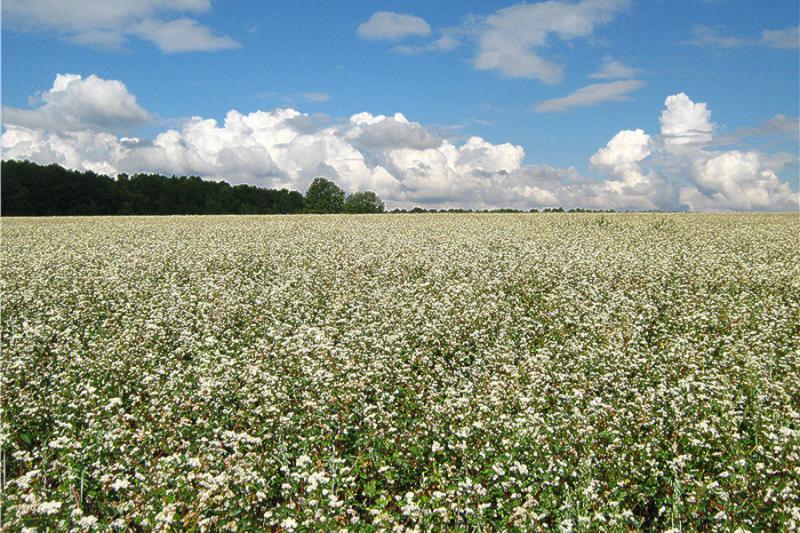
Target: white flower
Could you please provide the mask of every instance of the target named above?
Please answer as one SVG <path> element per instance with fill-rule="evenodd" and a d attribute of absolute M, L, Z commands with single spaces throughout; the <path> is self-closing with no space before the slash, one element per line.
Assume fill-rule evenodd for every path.
<path fill-rule="evenodd" d="M 62 503 L 57 501 L 47 501 L 39 504 L 36 511 L 40 514 L 50 515 L 58 513 L 62 506 Z"/>
<path fill-rule="evenodd" d="M 316 490 L 318 486 L 327 483 L 329 479 L 327 475 L 322 471 L 318 471 L 320 472 L 315 472 L 309 475 L 307 479 L 308 485 L 308 490 L 312 491 Z"/>
<path fill-rule="evenodd" d="M 79 527 L 85 529 L 89 529 L 93 527 L 97 522 L 97 518 L 92 515 L 86 515 L 81 518 L 78 522 Z"/>
<path fill-rule="evenodd" d="M 282 521 L 281 522 L 281 527 L 287 530 L 291 531 L 295 529 L 298 525 L 298 522 L 291 518 L 287 518 Z"/>
<path fill-rule="evenodd" d="M 111 486 L 111 487 L 114 491 L 118 491 L 122 489 L 125 489 L 129 487 L 130 483 L 127 479 L 118 479 L 113 482 Z"/>
<path fill-rule="evenodd" d="M 512 469 L 522 475 L 527 475 L 529 472 L 528 467 L 524 464 L 521 463 L 517 461 L 515 461 L 513 466 Z"/>
<path fill-rule="evenodd" d="M 109 400 L 107 406 L 106 404 L 106 409 L 111 409 L 116 406 L 122 405 L 123 402 L 121 398 L 118 397 L 114 397 Z"/>

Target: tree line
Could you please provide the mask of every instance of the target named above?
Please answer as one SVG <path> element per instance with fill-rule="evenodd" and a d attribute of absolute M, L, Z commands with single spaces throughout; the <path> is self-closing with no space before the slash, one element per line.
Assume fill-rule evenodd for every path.
<path fill-rule="evenodd" d="M 121 174 L 114 178 L 93 172 L 68 170 L 56 164 L 42 165 L 27 161 L 3 160 L 2 167 L 0 214 L 8 216 L 154 215 L 231 214 L 368 213 L 386 213 L 384 201 L 375 192 L 363 191 L 347 194 L 335 183 L 322 177 L 315 178 L 305 194 L 287 189 L 271 189 L 242 184 L 233 186 L 223 181 L 208 181 L 196 176 L 167 177 L 159 174 L 138 173 L 133 175 Z M 457 208 L 435 209 L 414 207 L 410 209 L 393 209 L 390 213 L 521 213 L 527 211 L 506 208 L 477 210 Z M 614 212 L 613 210 L 565 209 L 557 206 L 540 211 L 546 213 Z M 540 212 L 537 208 L 526 212 Z"/>
<path fill-rule="evenodd" d="M 296 190 L 262 188 L 251 185 L 231 185 L 223 181 L 207 181 L 195 176 L 168 177 L 157 174 L 120 174 L 116 179 L 90 171 L 69 170 L 55 164 L 41 165 L 27 161 L 2 161 L 2 175 L 0 209 L 3 216 L 151 215 L 339 213 L 380 213 L 385 211 L 384 202 L 372 191 L 363 191 L 347 195 L 338 185 L 322 177 L 314 179 L 305 196 Z"/>

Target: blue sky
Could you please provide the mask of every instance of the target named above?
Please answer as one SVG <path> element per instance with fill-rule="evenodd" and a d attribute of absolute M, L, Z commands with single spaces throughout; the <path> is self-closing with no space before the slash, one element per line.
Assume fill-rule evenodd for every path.
<path fill-rule="evenodd" d="M 636 208 L 746 209 L 795 208 L 798 176 L 798 2 L 592 0 L 518 4 L 511 2 L 212 2 L 205 0 L 119 2 L 115 13 L 102 12 L 85 1 L 10 0 L 3 3 L 2 57 L 3 61 L 4 153 L 104 171 L 169 170 L 264 185 L 303 188 L 313 174 L 327 169 L 348 188 L 378 188 L 394 205 L 518 205 L 521 190 L 528 206 L 570 202 Z M 97 149 L 71 144 L 79 121 L 95 145 L 102 134 L 151 142 L 169 129 L 181 133 L 184 146 L 191 117 L 216 120 L 220 128 L 231 109 L 243 115 L 287 107 L 308 116 L 305 141 L 286 154 L 264 142 L 240 158 L 256 166 L 263 151 L 268 171 L 247 171 L 247 165 L 226 166 L 198 140 L 197 154 L 178 154 L 174 166 L 154 162 L 154 155 L 113 160 L 92 153 Z M 666 97 L 684 92 L 690 102 L 675 102 L 674 117 L 698 112 L 714 138 L 670 145 L 662 127 Z M 97 118 L 77 103 L 98 98 L 88 85 L 79 87 L 91 74 L 104 81 L 118 80 L 139 109 Z M 368 146 L 354 140 L 383 115 L 391 119 L 397 112 L 404 118 L 383 124 L 385 138 Z M 57 74 L 80 74 L 69 96 L 50 94 Z M 486 159 L 469 166 L 463 148 L 471 137 L 480 137 Z M 445 146 L 386 143 L 408 134 L 446 140 Z M 342 168 L 331 162 L 352 148 L 363 161 L 360 168 Z M 431 157 L 448 159 L 449 144 L 456 148 L 459 162 L 437 169 Z M 333 135 L 324 154 L 312 153 L 323 130 Z M 619 132 L 641 130 L 645 136 L 628 136 L 607 147 Z M 374 118 L 359 125 L 348 118 L 364 111 Z M 596 154 L 604 147 L 615 150 L 602 164 Z M 763 183 L 764 172 L 773 174 L 781 183 Z M 542 176 L 544 167 L 560 171 L 559 177 Z M 251 145 L 243 138 L 231 149 Z M 487 189 L 493 187 L 507 188 L 505 195 Z M 431 171 L 429 187 L 421 168 Z M 257 128 L 279 128 L 261 121 Z M 393 152 L 414 149 L 420 154 Z M 440 176 L 452 172 L 446 184 Z"/>

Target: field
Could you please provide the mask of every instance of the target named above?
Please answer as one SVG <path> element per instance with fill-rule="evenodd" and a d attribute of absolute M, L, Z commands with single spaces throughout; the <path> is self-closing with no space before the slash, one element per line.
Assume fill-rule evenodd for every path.
<path fill-rule="evenodd" d="M 10 529 L 389 530 L 417 529 L 520 530 L 797 530 L 800 521 L 800 217 L 787 215 L 609 214 L 433 215 L 8 219 L 2 221 L 2 386 L 3 526 Z"/>

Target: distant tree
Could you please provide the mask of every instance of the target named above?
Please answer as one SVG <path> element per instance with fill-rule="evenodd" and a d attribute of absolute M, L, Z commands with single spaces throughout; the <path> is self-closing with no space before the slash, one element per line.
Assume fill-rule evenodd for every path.
<path fill-rule="evenodd" d="M 344 210 L 345 197 L 345 193 L 337 184 L 320 176 L 314 179 L 306 193 L 305 202 L 307 210 L 312 213 L 340 213 Z"/>
<path fill-rule="evenodd" d="M 492 209 L 487 211 L 487 212 L 494 213 L 520 213 L 521 211 L 517 209 L 511 208 L 498 208 L 496 209 Z"/>
<path fill-rule="evenodd" d="M 39 165 L 31 162 L 10 160 L 2 162 L 1 212 L 8 216 L 102 215 L 233 214 L 257 214 L 302 213 L 306 202 L 301 192 L 294 191 L 268 189 L 247 185 L 232 186 L 222 181 L 206 181 L 198 177 L 168 177 L 156 174 L 119 174 L 116 179 L 87 171 L 83 172 L 68 170 L 56 165 Z"/>
<path fill-rule="evenodd" d="M 9 216 L 99 215 L 114 214 L 119 209 L 120 197 L 114 180 L 107 176 L 98 175 L 92 172 L 79 172 L 67 170 L 55 164 L 45 166 L 26 161 L 16 161 L 2 161 L 2 214 Z"/>
<path fill-rule="evenodd" d="M 378 195 L 371 191 L 364 191 L 351 194 L 345 199 L 344 206 L 344 212 L 354 214 L 379 213 L 383 213 L 385 209 L 384 203 Z"/>

